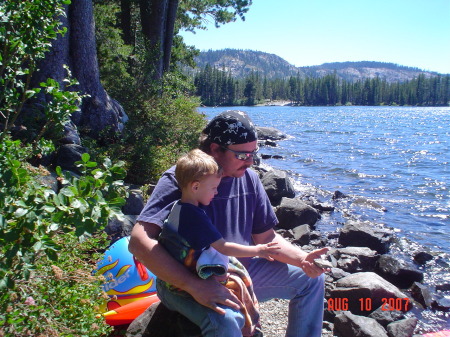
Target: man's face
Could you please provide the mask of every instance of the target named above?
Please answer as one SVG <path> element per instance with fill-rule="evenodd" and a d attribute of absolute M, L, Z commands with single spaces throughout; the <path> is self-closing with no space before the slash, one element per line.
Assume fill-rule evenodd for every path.
<path fill-rule="evenodd" d="M 247 152 L 249 153 L 257 151 L 257 141 L 241 144 L 236 144 L 227 146 L 228 150 L 222 151 L 221 146 L 215 143 L 211 144 L 211 153 L 223 170 L 223 176 L 227 176 L 234 177 L 238 178 L 243 176 L 248 168 L 253 165 L 253 156 L 250 155 L 247 160 L 241 160 L 236 158 L 236 153 L 232 152 L 231 150 L 239 152 Z"/>

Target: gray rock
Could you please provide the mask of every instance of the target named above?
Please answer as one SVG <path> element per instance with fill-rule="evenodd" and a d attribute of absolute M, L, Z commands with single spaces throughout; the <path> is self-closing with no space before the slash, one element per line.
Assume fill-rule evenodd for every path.
<path fill-rule="evenodd" d="M 346 222 L 340 233 L 338 242 L 345 247 L 350 246 L 367 247 L 377 251 L 378 253 L 382 254 L 387 253 L 389 248 L 389 244 L 390 236 L 388 236 L 388 233 L 375 232 L 373 228 L 367 223 L 354 221 L 350 221 Z"/>
<path fill-rule="evenodd" d="M 348 310 L 355 314 L 368 315 L 383 304 L 385 309 L 389 299 L 398 299 L 400 311 L 407 311 L 411 309 L 411 305 L 408 297 L 395 286 L 373 272 L 361 272 L 359 273 L 351 274 L 341 279 L 336 282 L 336 288 L 331 291 L 331 298 L 346 298 L 348 301 Z"/>
<path fill-rule="evenodd" d="M 385 329 L 377 322 L 373 319 L 367 317 L 359 316 L 353 314 L 347 311 L 336 315 L 334 322 L 334 333 L 339 337 L 388 337 Z"/>
<path fill-rule="evenodd" d="M 423 273 L 416 269 L 415 266 L 390 255 L 382 255 L 378 260 L 376 266 L 376 273 L 400 288 L 408 288 L 415 282 L 421 282 L 423 279 Z"/>
<path fill-rule="evenodd" d="M 436 296 L 435 300 L 433 303 L 432 307 L 437 310 L 445 312 L 450 312 L 450 296 Z"/>
<path fill-rule="evenodd" d="M 414 333 L 414 330 L 416 326 L 418 321 L 417 318 L 413 317 L 397 321 L 389 324 L 387 327 L 388 336 L 391 337 L 412 337 Z"/>
<path fill-rule="evenodd" d="M 348 247 L 344 248 L 335 249 L 330 252 L 337 260 L 337 267 L 342 269 L 347 272 L 368 271 L 373 271 L 374 268 L 379 256 L 376 251 L 370 249 L 366 247 Z"/>
<path fill-rule="evenodd" d="M 292 241 L 301 245 L 305 245 L 309 244 L 310 240 L 311 233 L 309 225 L 302 225 L 295 227 L 292 231 L 295 239 Z"/>
<path fill-rule="evenodd" d="M 122 211 L 124 214 L 133 215 L 139 215 L 144 207 L 145 203 L 142 192 L 140 189 L 130 189 L 128 192 L 129 194 L 126 200 L 126 204 L 122 207 Z"/>
<path fill-rule="evenodd" d="M 282 198 L 280 206 L 276 210 L 276 214 L 279 221 L 278 227 L 285 229 L 291 229 L 296 227 L 300 225 L 307 224 L 313 228 L 320 216 L 319 212 L 315 209 L 309 206 L 299 199 Z"/>
<path fill-rule="evenodd" d="M 273 205 L 278 205 L 283 197 L 291 198 L 295 198 L 295 191 L 293 186 L 287 175 L 284 171 L 274 169 L 274 170 L 269 171 L 262 176 L 261 181 L 268 196 L 270 200 Z"/>
<path fill-rule="evenodd" d="M 422 265 L 429 261 L 433 260 L 433 256 L 431 254 L 424 252 L 420 252 L 414 255 L 414 261 Z"/>
<path fill-rule="evenodd" d="M 64 124 L 63 137 L 58 141 L 62 144 L 72 144 L 81 145 L 81 141 L 76 125 L 72 122 L 70 122 L 65 125 Z"/>
<path fill-rule="evenodd" d="M 81 154 L 88 152 L 88 149 L 82 146 L 74 144 L 63 144 L 58 150 L 56 155 L 55 164 L 56 166 L 60 166 L 63 170 L 67 170 L 79 173 L 79 169 L 75 166 L 75 162 L 81 160 Z"/>
<path fill-rule="evenodd" d="M 137 215 L 125 215 L 122 220 L 115 218 L 109 219 L 108 223 L 104 230 L 107 234 L 111 236 L 111 241 L 113 243 L 123 237 L 130 235 L 133 227 L 136 221 Z"/>
<path fill-rule="evenodd" d="M 431 307 L 433 300 L 430 290 L 428 287 L 418 282 L 414 282 L 410 289 L 410 292 L 413 298 L 425 308 L 430 307 Z"/>
<path fill-rule="evenodd" d="M 257 126 L 258 140 L 281 140 L 286 138 L 287 136 L 286 134 L 275 128 L 271 127 L 263 127 Z"/>
<path fill-rule="evenodd" d="M 384 310 L 386 309 L 381 306 L 371 313 L 368 317 L 375 319 L 376 321 L 384 327 L 388 327 L 386 326 L 391 323 L 404 318 L 404 315 L 402 311 L 392 310 Z"/>

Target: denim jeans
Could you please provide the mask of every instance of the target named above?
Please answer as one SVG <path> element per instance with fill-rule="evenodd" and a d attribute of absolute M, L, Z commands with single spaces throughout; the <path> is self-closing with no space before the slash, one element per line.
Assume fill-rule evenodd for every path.
<path fill-rule="evenodd" d="M 286 337 L 320 337 L 321 335 L 324 306 L 324 275 L 313 279 L 308 277 L 300 268 L 275 261 L 271 262 L 264 259 L 256 258 L 251 260 L 247 268 L 251 276 L 255 293 L 260 302 L 275 298 L 290 299 L 289 307 L 288 326 L 286 332 Z M 240 312 L 225 306 L 220 306 L 226 311 L 226 315 L 221 315 L 210 309 L 199 304 L 188 294 L 170 291 L 157 281 L 158 295 L 163 303 L 171 310 L 178 311 L 200 327 L 204 337 L 242 337 L 241 330 L 244 324 L 244 319 Z"/>

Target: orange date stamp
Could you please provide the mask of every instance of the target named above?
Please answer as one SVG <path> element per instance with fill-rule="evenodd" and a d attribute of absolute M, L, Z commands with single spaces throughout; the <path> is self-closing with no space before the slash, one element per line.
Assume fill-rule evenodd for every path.
<path fill-rule="evenodd" d="M 410 304 L 410 298 L 381 298 L 381 311 L 404 311 Z M 327 302 L 328 310 L 333 311 L 345 311 L 349 310 L 349 299 L 344 297 L 340 298 L 329 298 Z M 358 298 L 359 306 L 359 310 L 362 312 L 367 311 L 369 312 L 378 308 L 373 308 L 373 302 L 371 298 Z"/>

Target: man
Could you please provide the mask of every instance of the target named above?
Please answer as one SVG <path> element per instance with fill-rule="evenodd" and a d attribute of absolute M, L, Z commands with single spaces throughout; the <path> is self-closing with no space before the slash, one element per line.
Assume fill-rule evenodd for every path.
<path fill-rule="evenodd" d="M 252 278 L 255 293 L 259 301 L 275 298 L 289 299 L 289 317 L 286 337 L 321 337 L 323 313 L 324 283 L 323 270 L 314 264 L 312 260 L 327 252 L 326 248 L 307 253 L 287 241 L 274 231 L 274 227 L 278 222 L 262 185 L 256 173 L 248 169 L 252 164 L 258 150 L 256 128 L 245 113 L 238 111 L 227 111 L 212 119 L 204 130 L 201 139 L 200 148 L 212 156 L 223 170 L 223 177 L 216 196 L 204 209 L 225 240 L 247 245 L 276 242 L 280 248 L 273 262 L 261 258 L 241 259 Z M 239 310 L 238 299 L 222 285 L 213 279 L 202 280 L 174 260 L 157 241 L 161 228 L 174 201 L 181 197 L 174 175 L 174 167 L 163 174 L 132 232 L 129 249 L 139 260 L 159 278 L 190 294 L 178 308 L 170 308 L 180 312 L 200 327 L 204 336 L 240 337 L 244 322 Z"/>

